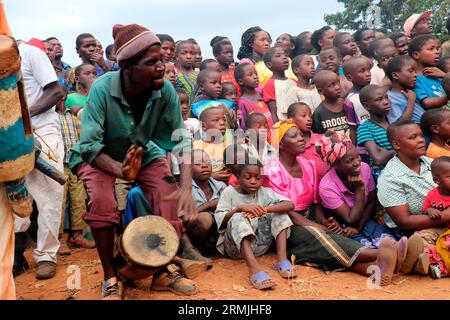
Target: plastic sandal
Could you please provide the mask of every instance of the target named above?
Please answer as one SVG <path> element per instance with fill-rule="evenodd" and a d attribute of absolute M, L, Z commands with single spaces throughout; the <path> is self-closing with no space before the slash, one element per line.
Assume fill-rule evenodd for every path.
<path fill-rule="evenodd" d="M 296 266 L 293 266 L 289 260 L 285 259 L 272 266 L 280 275 L 282 277 L 287 279 L 291 278 L 295 278 L 297 275 L 297 270 Z"/>
<path fill-rule="evenodd" d="M 251 276 L 249 279 L 255 288 L 260 290 L 269 289 L 275 286 L 276 284 L 265 271 L 260 271 Z"/>

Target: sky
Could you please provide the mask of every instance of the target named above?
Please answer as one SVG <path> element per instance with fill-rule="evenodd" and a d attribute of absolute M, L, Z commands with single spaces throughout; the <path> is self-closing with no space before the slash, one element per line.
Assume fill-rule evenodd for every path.
<path fill-rule="evenodd" d="M 209 42 L 215 35 L 229 36 L 234 46 L 235 60 L 239 48 L 242 33 L 249 27 L 258 26 L 269 32 L 274 40 L 281 34 L 286 32 L 295 35 L 307 30 L 313 31 L 325 25 L 324 14 L 343 10 L 343 5 L 334 0 L 275 0 L 271 1 L 261 0 L 187 0 L 80 0 L 74 1 L 52 0 L 31 1 L 27 0 L 4 0 L 6 13 L 9 24 L 16 39 L 28 40 L 33 37 L 43 39 L 53 36 L 61 41 L 64 51 L 63 61 L 75 66 L 79 64 L 80 60 L 75 50 L 75 40 L 78 34 L 86 32 L 93 34 L 105 47 L 113 43 L 112 34 L 112 26 L 117 23 L 125 24 L 134 23 L 141 24 L 156 33 L 168 33 L 176 40 L 195 38 L 202 48 L 203 59 L 212 58 L 212 52 Z"/>

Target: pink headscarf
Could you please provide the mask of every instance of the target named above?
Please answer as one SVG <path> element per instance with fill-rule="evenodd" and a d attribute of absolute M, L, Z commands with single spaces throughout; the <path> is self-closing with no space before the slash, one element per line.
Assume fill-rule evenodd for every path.
<path fill-rule="evenodd" d="M 345 136 L 342 139 L 337 132 L 333 131 L 327 131 L 320 140 L 316 141 L 315 145 L 318 153 L 322 158 L 322 159 L 327 161 L 330 167 L 337 161 L 343 158 L 348 151 L 353 147 L 352 141 Z"/>

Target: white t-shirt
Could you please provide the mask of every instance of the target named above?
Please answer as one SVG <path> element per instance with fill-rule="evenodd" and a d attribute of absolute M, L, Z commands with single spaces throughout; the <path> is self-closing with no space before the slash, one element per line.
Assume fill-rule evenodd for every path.
<path fill-rule="evenodd" d="M 41 50 L 33 46 L 24 43 L 19 46 L 19 48 L 21 59 L 21 69 L 23 77 L 25 91 L 29 108 L 34 105 L 37 100 L 42 96 L 44 87 L 49 84 L 58 80 L 56 73 L 50 61 L 45 53 Z M 31 119 L 32 125 L 36 130 L 38 134 L 44 136 L 50 134 L 61 134 L 61 129 L 59 119 L 54 106 L 51 109 L 41 114 L 32 117 Z"/>
<path fill-rule="evenodd" d="M 317 88 L 309 89 L 300 88 L 296 86 L 289 89 L 288 94 L 287 105 L 290 106 L 291 104 L 300 102 L 305 103 L 309 106 L 313 113 L 321 103 L 322 101 L 318 92 Z"/>
<path fill-rule="evenodd" d="M 378 64 L 376 60 L 374 60 L 374 64 L 371 70 L 370 69 L 371 75 L 371 80 L 370 84 L 374 84 L 376 85 L 383 86 L 383 81 L 386 75 L 385 74 L 384 70 L 378 66 Z"/>

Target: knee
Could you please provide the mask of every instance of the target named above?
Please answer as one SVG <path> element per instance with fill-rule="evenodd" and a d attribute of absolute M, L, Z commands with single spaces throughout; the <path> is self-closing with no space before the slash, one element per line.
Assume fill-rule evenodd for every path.
<path fill-rule="evenodd" d="M 200 212 L 198 216 L 195 221 L 196 227 L 202 230 L 208 231 L 213 225 L 214 223 L 214 220 L 211 214 L 207 212 Z"/>

